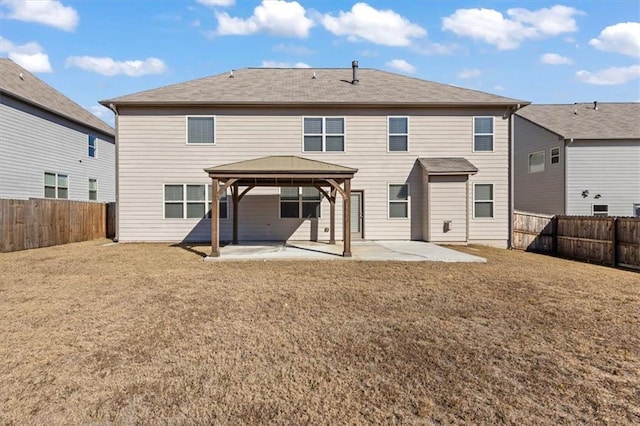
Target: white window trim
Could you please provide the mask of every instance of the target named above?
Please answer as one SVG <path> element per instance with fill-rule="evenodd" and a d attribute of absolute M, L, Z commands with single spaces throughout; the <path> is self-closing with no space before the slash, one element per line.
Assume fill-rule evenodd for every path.
<path fill-rule="evenodd" d="M 410 120 L 409 116 L 397 115 L 387 116 L 387 122 L 386 120 L 387 127 L 386 131 L 387 135 L 387 153 L 396 154 L 400 153 L 401 154 L 405 154 L 410 152 Z M 407 122 L 407 134 L 406 132 L 407 139 L 407 151 L 390 151 L 390 136 L 392 136 L 390 132 L 390 118 L 406 118 Z M 404 135 L 406 134 L 394 133 L 393 135 Z"/>
<path fill-rule="evenodd" d="M 553 166 L 557 164 L 560 164 L 560 155 L 561 151 L 559 146 L 555 147 L 550 148 L 550 165 Z M 557 154 L 558 160 L 558 162 L 557 163 L 553 163 L 553 157 L 554 159 L 553 150 L 556 149 L 558 150 L 558 156 Z"/>
<path fill-rule="evenodd" d="M 493 153 L 495 150 L 495 117 L 491 116 L 473 116 L 472 121 L 473 128 L 472 141 L 472 152 L 477 153 Z M 492 122 L 492 126 L 493 132 L 491 133 L 476 133 L 475 128 L 475 122 L 477 118 L 491 118 Z M 476 150 L 475 141 L 475 136 L 486 136 L 491 134 L 492 138 L 492 150 Z"/>
<path fill-rule="evenodd" d="M 71 199 L 70 195 L 71 179 L 68 173 L 53 172 L 49 171 L 44 171 L 43 175 L 43 198 L 53 200 L 53 199 L 60 200 L 69 200 Z M 47 188 L 45 177 L 46 174 L 51 174 L 55 176 L 55 198 L 46 197 L 46 186 Z M 67 187 L 66 185 L 67 193 L 67 198 L 60 198 L 59 193 L 60 186 L 58 184 L 58 179 L 59 175 L 66 176 L 67 180 Z"/>
<path fill-rule="evenodd" d="M 347 153 L 347 121 L 345 116 L 303 116 L 301 121 L 302 129 L 302 139 L 301 152 L 308 154 L 343 154 Z M 307 118 L 318 118 L 322 119 L 323 132 L 321 136 L 322 138 L 322 151 L 305 151 L 304 139 L 307 134 L 305 133 L 304 128 L 304 120 Z M 343 151 L 326 151 L 326 136 L 328 135 L 326 132 L 326 118 L 339 118 L 343 120 Z M 337 136 L 340 134 L 329 134 L 329 136 Z M 320 134 L 308 134 L 317 136 Z"/>
<path fill-rule="evenodd" d="M 98 201 L 98 179 L 96 178 L 88 178 L 88 182 L 89 186 L 88 191 L 88 200 L 91 201 Z M 96 189 L 95 191 L 96 195 L 96 199 L 95 200 L 91 200 L 91 191 L 90 186 L 91 180 L 94 180 L 96 185 Z"/>
<path fill-rule="evenodd" d="M 189 146 L 217 146 L 217 115 L 185 115 L 185 144 Z M 189 127 L 188 122 L 189 118 L 213 118 L 213 143 L 209 144 L 210 143 L 189 143 Z"/>
<path fill-rule="evenodd" d="M 472 216 L 474 220 L 485 221 L 493 221 L 496 219 L 495 198 L 495 184 L 491 182 L 479 182 L 473 183 L 472 192 L 472 204 L 473 214 Z M 475 189 L 476 185 L 492 185 L 492 200 L 477 200 L 478 202 L 482 202 L 486 203 L 491 202 L 492 204 L 492 217 L 476 217 L 476 201 L 475 196 L 476 192 Z"/>
<path fill-rule="evenodd" d="M 609 217 L 609 205 L 607 204 L 595 204 L 595 203 L 591 205 L 591 210 L 592 216 L 599 217 Z M 607 208 L 606 214 L 601 214 L 605 212 L 596 212 L 595 213 L 594 208 L 596 205 L 601 206 L 606 206 Z"/>
<path fill-rule="evenodd" d="M 290 217 L 281 217 L 281 203 L 283 202 L 281 198 L 282 191 L 280 190 L 284 187 L 278 187 L 278 218 L 282 220 L 301 220 L 322 219 L 322 206 L 325 199 L 324 195 L 319 191 L 320 198 L 319 201 L 319 213 L 318 217 L 314 218 L 307 218 L 301 217 L 303 209 L 302 209 L 304 201 L 302 197 L 302 187 L 298 187 L 298 199 L 297 201 L 299 209 L 298 210 L 298 218 Z M 292 203 L 297 202 L 292 200 L 285 200 L 284 202 Z M 306 201 L 311 203 L 311 200 Z"/>
<path fill-rule="evenodd" d="M 207 217 L 209 212 L 208 208 L 209 204 L 212 204 L 212 200 L 209 197 L 209 192 L 211 185 L 210 183 L 162 183 L 162 212 L 163 220 L 172 220 L 179 221 L 190 220 L 194 221 L 207 220 L 211 220 L 211 218 Z M 187 205 L 189 201 L 187 198 L 187 185 L 205 186 L 205 215 L 200 218 L 187 218 Z M 164 198 L 166 193 L 165 188 L 167 186 L 176 186 L 180 184 L 183 188 L 183 199 L 180 201 L 168 201 Z M 166 218 L 165 204 L 168 203 L 176 204 L 180 203 L 183 207 L 183 218 Z M 222 221 L 229 220 L 230 206 L 231 200 L 227 190 L 226 213 L 226 217 L 218 219 Z M 195 203 L 200 201 L 192 200 L 191 202 Z"/>
<path fill-rule="evenodd" d="M 636 214 L 637 209 L 640 209 L 640 203 L 634 203 L 633 206 L 632 216 L 635 217 L 640 217 L 640 214 Z"/>
<path fill-rule="evenodd" d="M 387 184 L 387 220 L 407 220 L 411 218 L 411 199 L 410 184 L 407 182 L 401 183 L 397 183 L 391 182 Z M 396 201 L 398 200 L 390 201 L 390 185 L 407 185 L 407 201 Z M 407 202 L 407 217 L 391 217 L 390 212 L 390 206 L 391 202 L 396 203 Z"/>
<path fill-rule="evenodd" d="M 90 158 L 98 158 L 98 140 L 97 136 L 93 135 L 87 135 L 87 157 Z M 94 144 L 93 148 L 94 150 L 94 154 L 93 156 L 89 155 L 89 150 L 90 144 L 89 140 L 90 136 L 94 138 Z"/>
<path fill-rule="evenodd" d="M 545 172 L 546 168 L 546 154 L 545 150 L 542 150 L 534 152 L 528 154 L 528 173 L 530 174 L 541 173 Z M 531 168 L 531 158 L 533 155 L 540 154 L 541 152 L 543 160 L 542 166 L 542 170 L 536 171 L 532 171 Z"/>

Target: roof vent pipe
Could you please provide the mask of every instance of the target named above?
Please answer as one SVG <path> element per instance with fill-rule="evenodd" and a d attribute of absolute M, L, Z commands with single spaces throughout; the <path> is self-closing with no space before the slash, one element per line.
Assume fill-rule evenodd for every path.
<path fill-rule="evenodd" d="M 594 108 L 592 109 L 597 110 L 598 110 L 598 108 L 597 101 L 595 101 L 593 102 Z"/>
<path fill-rule="evenodd" d="M 357 77 L 358 61 L 354 61 L 356 60 L 352 61 L 352 65 L 353 75 L 352 84 L 356 85 L 360 82 L 359 81 Z"/>

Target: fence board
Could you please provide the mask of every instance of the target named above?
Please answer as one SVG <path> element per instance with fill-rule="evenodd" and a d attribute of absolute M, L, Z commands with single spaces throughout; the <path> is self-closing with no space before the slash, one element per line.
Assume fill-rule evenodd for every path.
<path fill-rule="evenodd" d="M 518 211 L 514 213 L 514 221 L 513 242 L 514 248 L 530 251 L 541 252 L 551 252 L 553 244 L 553 216 L 547 215 L 542 215 Z"/>
<path fill-rule="evenodd" d="M 110 203 L 111 207 L 103 203 L 41 199 L 18 200 L 8 199 L 0 199 L 0 252 L 7 252 L 56 245 L 102 238 L 115 234 L 109 234 L 110 229 L 115 230 L 115 224 L 108 221 L 116 215 L 108 216 L 109 208 L 115 211 L 114 203 Z"/>

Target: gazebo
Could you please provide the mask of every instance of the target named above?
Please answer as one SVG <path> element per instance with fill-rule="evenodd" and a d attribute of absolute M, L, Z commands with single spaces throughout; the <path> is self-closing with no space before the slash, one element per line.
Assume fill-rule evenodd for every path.
<path fill-rule="evenodd" d="M 205 169 L 212 181 L 211 242 L 211 257 L 220 257 L 219 234 L 219 201 L 221 197 L 227 190 L 231 191 L 233 210 L 233 231 L 232 244 L 238 244 L 238 210 L 241 199 L 252 189 L 256 187 L 315 187 L 330 203 L 330 243 L 335 245 L 335 204 L 338 193 L 343 197 L 343 257 L 351 257 L 350 212 L 351 180 L 358 169 L 295 156 L 269 156 L 260 158 L 221 165 Z"/>

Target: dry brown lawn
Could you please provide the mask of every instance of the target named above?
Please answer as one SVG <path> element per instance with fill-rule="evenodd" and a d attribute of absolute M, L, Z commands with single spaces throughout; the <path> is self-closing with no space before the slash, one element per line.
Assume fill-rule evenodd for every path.
<path fill-rule="evenodd" d="M 466 264 L 338 261 L 204 262 L 199 254 L 208 248 L 188 249 L 163 245 L 102 245 L 107 241 L 97 241 L 0 255 L 0 424 L 126 424 L 295 423 L 334 424 L 390 423 L 429 424 L 511 424 L 640 423 L 640 274 L 520 252 L 477 247 L 462 249 L 488 258 L 488 264 Z"/>

